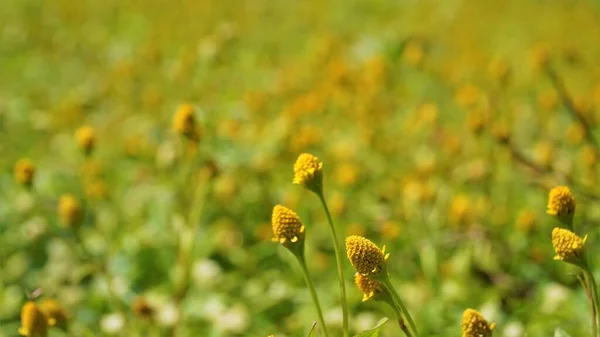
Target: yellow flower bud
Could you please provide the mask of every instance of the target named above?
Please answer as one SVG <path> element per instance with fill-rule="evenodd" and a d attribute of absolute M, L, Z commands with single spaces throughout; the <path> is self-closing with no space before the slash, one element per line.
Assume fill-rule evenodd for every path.
<path fill-rule="evenodd" d="M 155 311 L 154 307 L 149 304 L 145 299 L 140 297 L 135 299 L 132 306 L 133 311 L 136 315 L 137 316 L 144 319 L 152 319 L 153 315 L 154 315 Z"/>
<path fill-rule="evenodd" d="M 34 302 L 29 301 L 22 307 L 21 316 L 21 328 L 19 328 L 18 333 L 23 336 L 30 337 L 43 337 L 47 336 L 47 328 L 48 330 L 47 318 Z"/>
<path fill-rule="evenodd" d="M 462 319 L 462 337 L 492 337 L 492 331 L 495 327 L 495 323 L 489 324 L 481 314 L 475 310 L 471 309 L 466 309 L 463 314 Z"/>
<path fill-rule="evenodd" d="M 566 229 L 555 227 L 552 232 L 552 244 L 557 255 L 553 259 L 559 260 L 578 265 L 582 265 L 583 261 L 583 250 L 587 239 L 587 235 L 582 239 L 574 233 Z"/>
<path fill-rule="evenodd" d="M 373 276 L 378 275 L 385 270 L 385 264 L 390 254 L 385 254 L 385 245 L 381 251 L 372 241 L 371 241 L 363 237 L 354 235 L 345 238 L 347 256 L 351 263 L 357 271 L 359 273 L 365 276 Z"/>
<path fill-rule="evenodd" d="M 293 211 L 281 205 L 277 205 L 273 208 L 272 217 L 272 227 L 274 236 L 273 241 L 277 241 L 287 247 L 293 244 L 303 244 L 305 228 L 297 214 Z"/>
<path fill-rule="evenodd" d="M 62 329 L 66 329 L 67 321 L 67 315 L 65 311 L 56 300 L 47 298 L 42 300 L 40 304 L 40 309 L 48 319 L 48 325 L 51 327 L 56 326 Z"/>
<path fill-rule="evenodd" d="M 299 156 L 294 165 L 294 174 L 293 183 L 302 185 L 306 188 L 318 194 L 322 193 L 322 173 L 323 163 L 318 161 L 320 160 L 311 154 L 307 153 L 304 153 Z"/>
<path fill-rule="evenodd" d="M 547 209 L 547 213 L 554 216 L 571 216 L 574 214 L 576 205 L 575 199 L 570 190 L 567 186 L 557 186 L 550 190 L 549 195 Z"/>
<path fill-rule="evenodd" d="M 60 197 L 59 201 L 58 210 L 58 214 L 61 221 L 66 227 L 78 227 L 83 219 L 83 211 L 80 202 L 73 196 L 69 194 L 65 194 Z"/>
<path fill-rule="evenodd" d="M 194 115 L 194 109 L 193 105 L 189 104 L 181 104 L 177 110 L 173 118 L 172 124 L 172 128 L 176 133 L 186 137 L 191 140 L 197 141 L 199 138 L 199 134 Z"/>
<path fill-rule="evenodd" d="M 91 127 L 86 125 L 78 128 L 75 133 L 75 138 L 77 142 L 79 147 L 81 148 L 85 155 L 90 155 L 94 148 L 96 140 L 94 129 Z"/>
<path fill-rule="evenodd" d="M 30 160 L 26 158 L 20 158 L 15 165 L 14 172 L 15 180 L 20 184 L 26 187 L 30 187 L 32 185 L 35 174 L 35 168 Z"/>
<path fill-rule="evenodd" d="M 363 294 L 362 302 L 366 301 L 371 298 L 376 299 L 377 295 L 379 295 L 387 291 L 382 283 L 376 280 L 369 279 L 368 277 L 364 276 L 357 272 L 355 275 L 355 284 L 360 290 Z"/>

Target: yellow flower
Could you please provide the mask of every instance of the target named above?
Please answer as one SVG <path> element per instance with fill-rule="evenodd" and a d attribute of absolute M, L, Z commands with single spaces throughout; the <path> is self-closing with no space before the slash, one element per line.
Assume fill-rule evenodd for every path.
<path fill-rule="evenodd" d="M 582 252 L 585 246 L 585 243 L 587 239 L 587 235 L 582 239 L 574 233 L 566 229 L 555 227 L 552 232 L 552 244 L 557 255 L 553 259 L 559 260 L 579 265 L 582 261 Z"/>
<path fill-rule="evenodd" d="M 363 302 L 369 299 L 374 298 L 378 295 L 386 291 L 384 285 L 380 282 L 376 280 L 369 279 L 368 277 L 364 276 L 357 272 L 355 275 L 355 282 L 356 286 L 360 289 L 363 294 Z"/>
<path fill-rule="evenodd" d="M 510 138 L 511 136 L 509 127 L 504 123 L 502 122 L 496 122 L 492 127 L 491 132 L 492 136 L 500 143 L 504 144 L 508 144 L 510 142 Z"/>
<path fill-rule="evenodd" d="M 389 256 L 389 253 L 385 255 L 385 245 L 381 251 L 378 246 L 371 241 L 363 237 L 354 235 L 345 238 L 347 256 L 351 263 L 357 271 L 359 273 L 365 276 L 378 275 L 385 269 L 385 263 Z"/>
<path fill-rule="evenodd" d="M 47 322 L 47 318 L 34 302 L 29 301 L 22 307 L 21 316 L 21 328 L 19 328 L 18 333 L 23 336 L 30 337 L 43 337 L 47 336 L 47 331 L 48 327 Z"/>
<path fill-rule="evenodd" d="M 462 319 L 462 337 L 492 337 L 492 331 L 495 327 L 495 323 L 489 324 L 481 314 L 475 310 L 471 309 L 466 309 L 463 314 Z"/>
<path fill-rule="evenodd" d="M 293 183 L 302 185 L 306 188 L 318 194 L 320 194 L 322 190 L 322 173 L 323 163 L 319 161 L 319 159 L 313 155 L 308 153 L 304 153 L 299 156 L 294 165 L 294 174 Z"/>
<path fill-rule="evenodd" d="M 277 241 L 287 247 L 289 244 L 302 243 L 304 238 L 305 227 L 301 222 L 297 214 L 293 211 L 281 205 L 277 205 L 273 208 L 272 217 L 272 227 L 274 236 L 273 241 Z"/>
<path fill-rule="evenodd" d="M 96 140 L 94 129 L 87 125 L 85 125 L 78 128 L 75 133 L 75 138 L 80 148 L 83 150 L 84 154 L 89 155 L 91 154 L 94 148 Z"/>
<path fill-rule="evenodd" d="M 48 323 L 49 327 L 56 326 L 66 330 L 67 319 L 67 315 L 64 310 L 56 300 L 47 298 L 42 300 L 40 304 L 40 309 L 48 319 Z"/>
<path fill-rule="evenodd" d="M 35 174 L 35 168 L 30 160 L 26 158 L 19 159 L 15 165 L 14 172 L 15 180 L 20 184 L 26 187 L 31 187 Z"/>
<path fill-rule="evenodd" d="M 194 109 L 193 105 L 185 103 L 180 105 L 176 112 L 172 122 L 172 127 L 175 132 L 186 137 L 191 140 L 199 140 L 199 134 L 194 115 Z"/>
<path fill-rule="evenodd" d="M 575 199 L 570 190 L 567 186 L 557 186 L 550 190 L 549 195 L 547 209 L 547 213 L 551 215 L 558 216 L 569 216 L 574 214 L 576 205 Z"/>
<path fill-rule="evenodd" d="M 80 223 L 83 217 L 82 207 L 77 199 L 73 196 L 69 194 L 65 194 L 60 197 L 59 202 L 58 211 L 59 217 L 61 221 L 65 226 L 70 227 L 77 227 Z"/>

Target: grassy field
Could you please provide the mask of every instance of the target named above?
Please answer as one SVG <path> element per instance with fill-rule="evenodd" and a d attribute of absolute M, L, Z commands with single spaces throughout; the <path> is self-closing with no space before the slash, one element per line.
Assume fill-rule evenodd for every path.
<path fill-rule="evenodd" d="M 349 235 L 363 235 L 391 254 L 386 264 L 391 279 L 415 321 L 421 336 L 460 336 L 462 311 L 471 307 L 496 324 L 494 337 L 554 336 L 557 327 L 572 336 L 592 336 L 592 314 L 588 297 L 578 280 L 579 267 L 553 260 L 552 229 L 563 224 L 547 212 L 548 192 L 557 185 L 569 185 L 576 201 L 574 232 L 587 238 L 585 248 L 592 273 L 600 276 L 598 167 L 600 108 L 600 5 L 594 1 L 361 0 L 299 1 L 159 1 L 0 0 L 0 326 L 0 336 L 18 336 L 24 303 L 55 300 L 65 315 L 66 328 L 51 327 L 48 336 L 307 336 L 317 315 L 297 261 L 283 246 L 273 241 L 271 214 L 277 203 L 296 211 L 306 228 L 306 258 L 331 336 L 342 336 L 343 319 L 336 260 L 326 215 L 316 195 L 292 182 L 294 164 L 300 153 L 313 153 L 323 164 L 324 193 L 341 243 Z M 401 336 L 392 308 L 378 301 L 361 301 L 363 295 L 354 283 L 354 268 L 341 251 L 351 336 L 389 317 L 379 336 Z M 190 112 L 194 121 L 180 119 Z"/>

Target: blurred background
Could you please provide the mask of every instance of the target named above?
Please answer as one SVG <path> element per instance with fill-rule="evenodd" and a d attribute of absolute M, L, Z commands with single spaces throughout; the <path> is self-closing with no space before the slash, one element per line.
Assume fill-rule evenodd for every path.
<path fill-rule="evenodd" d="M 292 166 L 299 153 L 310 152 L 324 162 L 325 194 L 341 237 L 357 233 L 388 247 L 390 274 L 424 336 L 459 336 L 462 310 L 474 307 L 497 324 L 495 336 L 550 336 L 559 325 L 573 336 L 589 336 L 591 317 L 588 300 L 569 266 L 554 261 L 550 234 L 556 220 L 545 213 L 548 189 L 561 183 L 570 186 L 577 200 L 576 230 L 589 236 L 590 257 L 598 257 L 599 192 L 596 188 L 600 91 L 599 3 L 592 1 L 427 1 L 262 1 L 126 1 L 18 0 L 0 2 L 0 293 L 0 336 L 16 336 L 27 295 L 41 288 L 38 300 L 55 299 L 64 311 L 68 329 L 51 328 L 49 336 L 306 336 L 316 315 L 295 259 L 271 239 L 271 210 L 276 203 L 296 210 L 307 228 L 307 256 L 332 335 L 340 335 L 342 319 L 334 256 L 325 216 L 315 195 L 292 183 Z M 362 294 L 354 285 L 352 267 L 344 259 L 352 332 L 366 329 L 393 312 L 376 301 L 361 302 Z M 198 130 L 197 140 L 184 137 L 172 128 L 172 118 L 182 109 L 192 111 Z M 28 158 L 36 171 L 30 187 L 15 181 L 14 169 L 19 158 Z M 85 124 L 93 128 L 93 150 L 86 152 L 76 131 Z M 400 333 L 393 321 L 383 326 L 382 337 Z"/>

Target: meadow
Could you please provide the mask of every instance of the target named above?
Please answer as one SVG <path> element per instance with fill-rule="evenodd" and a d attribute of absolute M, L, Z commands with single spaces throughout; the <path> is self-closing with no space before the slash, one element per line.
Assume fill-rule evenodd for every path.
<path fill-rule="evenodd" d="M 460 336 L 463 312 L 470 307 L 494 324 L 493 337 L 593 336 L 594 306 L 590 278 L 600 278 L 600 217 L 598 179 L 600 104 L 600 5 L 597 1 L 478 0 L 177 1 L 9 0 L 0 3 L 0 337 L 20 335 L 47 336 L 308 336 L 318 315 L 300 265 L 274 232 L 276 204 L 293 210 L 303 224 L 302 240 L 307 264 L 330 336 L 344 336 L 343 308 L 347 302 L 350 337 L 374 326 L 385 316 L 390 319 L 369 336 L 402 336 L 394 308 L 380 301 L 366 300 L 355 284 L 356 261 L 349 261 L 343 240 L 352 235 L 364 236 L 390 254 L 385 269 L 414 321 L 420 336 Z M 337 233 L 346 301 L 341 299 L 336 256 L 328 218 L 318 197 L 298 179 L 293 167 L 302 153 L 314 154 L 322 164 L 323 194 Z M 557 248 L 556 227 L 571 229 L 581 240 L 565 248 L 576 261 Z M 549 192 L 557 186 L 568 186 L 574 198 L 549 206 Z M 29 301 L 56 314 L 36 313 L 27 308 Z M 40 328 L 38 333 L 22 330 L 27 325 Z"/>

